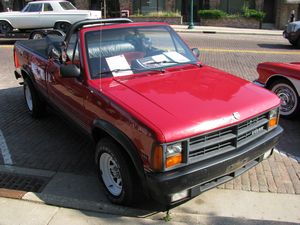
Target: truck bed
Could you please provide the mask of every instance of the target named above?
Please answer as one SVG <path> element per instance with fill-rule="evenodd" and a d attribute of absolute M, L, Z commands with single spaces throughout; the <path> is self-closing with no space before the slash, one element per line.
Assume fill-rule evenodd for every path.
<path fill-rule="evenodd" d="M 60 47 L 63 41 L 64 41 L 64 37 L 55 35 L 49 35 L 45 38 L 36 40 L 31 40 L 17 41 L 16 44 L 19 45 L 24 48 L 29 50 L 29 51 L 38 55 L 44 58 L 48 58 L 48 55 L 49 47 L 53 46 L 57 49 L 60 49 Z"/>

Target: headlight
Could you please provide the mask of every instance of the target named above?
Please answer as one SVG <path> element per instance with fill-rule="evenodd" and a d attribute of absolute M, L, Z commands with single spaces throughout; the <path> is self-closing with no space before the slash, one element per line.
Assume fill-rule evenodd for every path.
<path fill-rule="evenodd" d="M 169 145 L 166 147 L 165 154 L 166 158 L 165 165 L 166 168 L 169 168 L 179 164 L 182 162 L 182 143 L 177 143 L 175 144 Z"/>
<path fill-rule="evenodd" d="M 279 119 L 279 108 L 274 108 L 276 109 L 272 109 L 269 114 L 269 119 L 268 126 L 269 130 L 274 128 L 278 125 Z"/>
<path fill-rule="evenodd" d="M 183 161 L 183 154 L 184 154 L 182 141 L 178 143 L 176 143 L 168 145 L 163 145 L 165 146 L 158 145 L 154 147 L 152 154 L 151 167 L 156 171 L 161 171 L 165 169 L 168 169 L 177 165 L 181 164 Z"/>

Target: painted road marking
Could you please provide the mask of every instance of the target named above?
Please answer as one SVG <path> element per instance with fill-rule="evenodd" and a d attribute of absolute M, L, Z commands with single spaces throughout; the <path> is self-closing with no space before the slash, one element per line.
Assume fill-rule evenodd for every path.
<path fill-rule="evenodd" d="M 0 45 L 0 48 L 11 48 L 15 45 Z"/>
<path fill-rule="evenodd" d="M 11 165 L 13 164 L 12 161 L 9 149 L 8 149 L 5 139 L 1 130 L 0 131 L 0 148 L 4 162 L 5 165 Z"/>
<path fill-rule="evenodd" d="M 221 52 L 238 53 L 243 53 L 266 54 L 274 54 L 291 55 L 300 55 L 300 51 L 269 51 L 251 50 L 247 50 L 229 49 L 222 49 L 204 48 L 200 48 L 199 47 L 200 51 L 215 52 Z"/>

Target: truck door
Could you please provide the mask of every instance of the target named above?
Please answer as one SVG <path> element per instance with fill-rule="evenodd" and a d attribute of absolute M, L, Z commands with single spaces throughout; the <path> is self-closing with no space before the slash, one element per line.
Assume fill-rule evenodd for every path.
<path fill-rule="evenodd" d="M 49 61 L 48 74 L 48 91 L 50 100 L 64 113 L 73 120 L 80 126 L 84 129 L 88 131 L 88 127 L 85 123 L 85 115 L 84 100 L 86 96 L 87 90 L 85 83 L 84 75 L 80 78 L 73 78 L 75 77 L 65 78 L 61 77 L 60 72 L 60 66 L 62 65 L 50 59 Z M 80 67 L 80 51 L 79 53 L 77 34 L 74 34 L 71 39 L 67 48 L 67 53 L 68 57 L 67 62 L 68 64 L 72 63 L 79 67 Z"/>

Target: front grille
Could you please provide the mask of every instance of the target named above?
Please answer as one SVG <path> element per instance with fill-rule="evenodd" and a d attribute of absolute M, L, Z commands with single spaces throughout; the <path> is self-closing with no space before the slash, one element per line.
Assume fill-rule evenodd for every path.
<path fill-rule="evenodd" d="M 223 129 L 207 134 L 195 137 L 189 139 L 189 158 L 191 162 L 212 157 L 229 151 L 232 151 L 250 142 L 263 135 L 267 132 L 268 128 L 268 112 L 259 116 L 250 119 L 246 121 L 231 127 Z"/>

